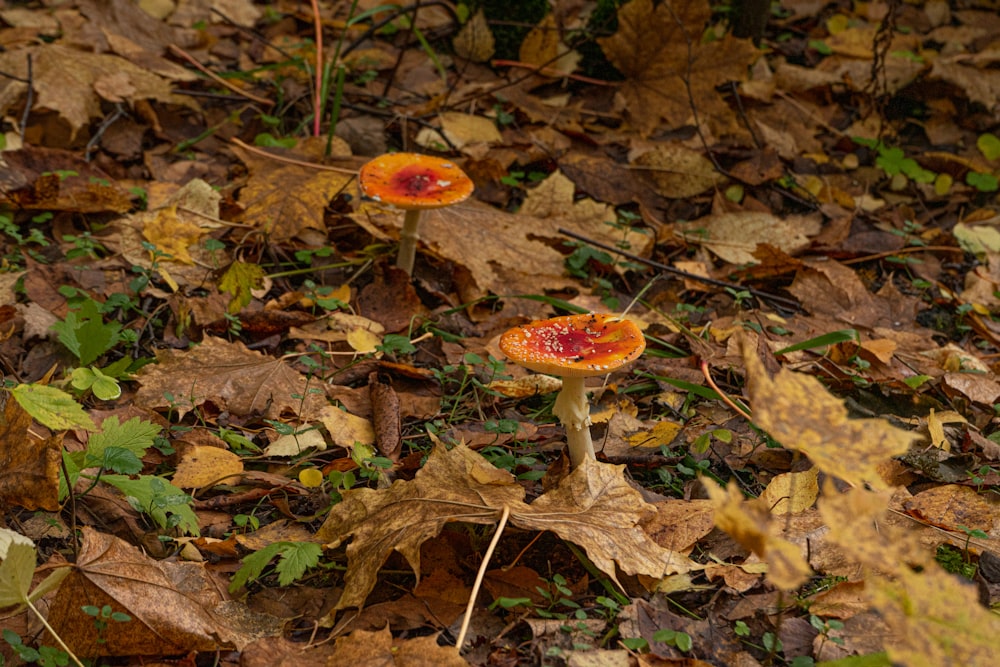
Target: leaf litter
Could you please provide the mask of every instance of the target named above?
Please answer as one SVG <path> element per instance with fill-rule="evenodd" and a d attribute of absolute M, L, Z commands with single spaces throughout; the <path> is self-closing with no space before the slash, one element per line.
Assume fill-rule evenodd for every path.
<path fill-rule="evenodd" d="M 552 5 L 520 17 L 479 2 L 467 18 L 432 6 L 349 15 L 346 5 L 318 2 L 315 10 L 234 0 L 213 14 L 197 3 L 80 2 L 54 9 L 0 8 L 0 109 L 4 114 L 0 212 L 4 281 L 0 352 L 9 381 L 0 444 L 0 575 L 5 661 L 29 646 L 66 652 L 66 659 L 222 653 L 232 664 L 537 664 L 599 657 L 633 665 L 654 659 L 718 665 L 856 659 L 879 665 L 992 664 L 997 648 L 998 567 L 997 290 L 998 89 L 993 55 L 1000 22 L 985 3 L 868 3 L 849 8 L 778 3 L 756 46 L 703 0 Z M 632 371 L 591 383 L 596 460 L 567 471 L 550 405 L 557 384 L 525 378 L 506 364 L 495 343 L 502 331 L 531 319 L 582 311 L 622 312 L 643 323 L 648 351 Z M 413 282 L 391 265 L 402 214 L 359 197 L 351 171 L 386 149 L 415 149 L 452 158 L 476 181 L 478 199 L 425 217 Z M 316 25 L 321 26 L 328 65 L 327 100 L 315 97 Z M 698 275 L 657 273 L 666 264 Z"/>

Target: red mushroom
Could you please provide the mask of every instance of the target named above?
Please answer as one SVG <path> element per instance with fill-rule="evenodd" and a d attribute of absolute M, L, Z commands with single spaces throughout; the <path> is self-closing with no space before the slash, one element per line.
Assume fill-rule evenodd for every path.
<path fill-rule="evenodd" d="M 529 323 L 506 331 L 500 338 L 499 346 L 505 355 L 517 364 L 534 371 L 562 377 L 563 385 L 553 407 L 553 413 L 565 427 L 571 464 L 576 467 L 586 458 L 596 458 L 589 428 L 591 423 L 585 385 L 585 378 L 607 374 L 618 369 L 639 357 L 645 347 L 645 340 L 639 328 L 632 322 L 614 315 L 594 313 L 553 318 Z"/>
<path fill-rule="evenodd" d="M 417 227 L 423 209 L 444 207 L 461 202 L 470 196 L 474 188 L 472 181 L 454 162 L 444 159 L 412 153 L 393 153 L 378 157 L 362 166 L 359 173 L 359 186 L 363 197 L 404 210 L 405 214 L 397 261 L 397 266 L 412 275 L 416 249 Z"/>

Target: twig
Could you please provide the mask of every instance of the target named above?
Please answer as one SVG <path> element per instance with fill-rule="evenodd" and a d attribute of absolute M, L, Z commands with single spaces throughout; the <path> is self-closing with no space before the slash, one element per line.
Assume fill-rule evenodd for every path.
<path fill-rule="evenodd" d="M 27 54 L 27 88 L 25 108 L 20 121 L 20 135 L 22 138 L 25 136 L 26 128 L 31 108 L 32 108 L 34 99 L 33 86 L 33 63 L 32 54 Z"/>
<path fill-rule="evenodd" d="M 230 141 L 241 148 L 257 155 L 285 163 L 323 171 L 330 171 L 357 176 L 357 170 L 335 167 L 307 162 L 274 154 L 249 145 L 237 138 L 233 137 Z"/>
<path fill-rule="evenodd" d="M 510 515 L 510 507 L 505 504 L 494 534 L 485 552 L 472 589 L 463 620 L 456 642 L 456 650 L 460 652 L 471 621 L 472 613 L 491 557 L 498 543 Z"/>
<path fill-rule="evenodd" d="M 311 0 L 314 23 L 316 50 L 315 90 L 314 101 L 314 136 L 320 136 L 322 109 L 322 90 L 323 74 L 324 70 L 322 24 L 318 3 L 318 0 Z"/>
<path fill-rule="evenodd" d="M 105 118 L 93 136 L 88 142 L 85 148 L 84 155 L 85 161 L 90 162 L 90 153 L 95 150 L 105 132 L 120 118 L 127 113 L 123 105 L 118 103 L 113 114 Z"/>
<path fill-rule="evenodd" d="M 710 387 L 717 393 L 723 402 L 749 422 L 753 421 L 751 415 L 739 405 L 717 386 L 711 375 L 707 360 L 702 359 L 699 364 L 702 373 Z"/>
<path fill-rule="evenodd" d="M 616 247 L 605 244 L 560 227 L 558 232 L 569 237 L 589 244 L 665 272 L 698 282 L 739 291 L 744 289 L 760 299 L 771 301 L 799 312 L 803 309 L 796 300 L 743 285 L 697 275 L 639 256 Z"/>
<path fill-rule="evenodd" d="M 569 74 L 541 65 L 536 65 L 532 63 L 510 60 L 497 59 L 490 62 L 491 66 L 498 67 L 510 67 L 527 69 L 534 73 L 541 74 L 548 77 L 559 79 L 567 78 L 582 82 L 600 86 L 617 87 L 621 84 L 617 82 L 607 81 L 570 73 Z M 556 61 L 562 54 L 550 60 Z"/>
<path fill-rule="evenodd" d="M 241 89 L 210 71 L 192 56 L 178 46 L 171 44 L 168 48 L 170 52 L 186 60 L 213 81 L 237 94 L 267 107 L 273 106 L 274 102 L 265 98 L 260 97 Z"/>

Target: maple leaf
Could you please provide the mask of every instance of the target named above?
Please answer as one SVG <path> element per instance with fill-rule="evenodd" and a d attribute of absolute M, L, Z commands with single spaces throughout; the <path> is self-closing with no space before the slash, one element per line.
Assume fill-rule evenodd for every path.
<path fill-rule="evenodd" d="M 693 570 L 699 566 L 682 555 L 658 546 L 639 526 L 641 521 L 657 512 L 623 479 L 624 466 L 612 466 L 592 461 L 579 466 L 554 489 L 536 499 L 530 506 L 524 502 L 524 491 L 510 473 L 496 468 L 467 447 L 460 445 L 448 451 L 438 446 L 412 481 L 396 481 L 388 490 L 354 489 L 343 494 L 343 502 L 334 506 L 316 537 L 332 549 L 351 537 L 344 591 L 335 608 L 360 607 L 376 582 L 378 569 L 394 549 L 402 554 L 419 578 L 421 543 L 437 535 L 446 523 L 454 521 L 488 524 L 497 521 L 504 506 L 510 508 L 510 523 L 525 529 L 548 530 L 582 547 L 595 565 L 615 580 L 616 565 L 629 574 L 641 574 L 656 578 Z"/>
<path fill-rule="evenodd" d="M 714 87 L 730 81 L 743 81 L 757 52 L 750 42 L 727 36 L 720 40 L 703 43 L 700 37 L 712 13 L 707 0 L 664 1 L 655 6 L 652 0 L 632 0 L 618 11 L 619 28 L 615 35 L 598 41 L 610 61 L 626 78 L 620 89 L 631 121 L 642 134 L 649 135 L 656 129 L 676 128 L 687 123 L 692 114 L 692 101 L 700 119 L 731 133 L 737 127 L 732 113 Z"/>
<path fill-rule="evenodd" d="M 830 528 L 829 539 L 866 567 L 886 575 L 865 579 L 865 594 L 892 631 L 886 643 L 886 648 L 893 663 L 922 667 L 941 665 L 992 665 L 996 663 L 997 639 L 1000 634 L 1000 619 L 978 602 L 975 588 L 965 585 L 939 568 L 919 545 L 916 534 L 888 524 L 884 519 L 890 495 L 854 488 L 841 495 L 828 483 L 824 488 L 819 510 Z"/>
<path fill-rule="evenodd" d="M 250 174 L 247 184 L 240 193 L 240 201 L 246 208 L 243 222 L 267 231 L 273 242 L 287 241 L 307 230 L 324 231 L 324 211 L 329 202 L 353 180 L 353 175 L 309 167 L 309 161 L 318 162 L 323 159 L 326 140 L 321 137 L 302 140 L 291 157 L 299 163 L 266 158 L 237 147 L 232 149 L 248 167 Z M 336 158 L 350 156 L 350 150 L 342 140 L 335 138 L 333 154 Z"/>
<path fill-rule="evenodd" d="M 767 577 L 775 586 L 784 590 L 794 590 L 803 584 L 812 572 L 799 547 L 778 535 L 780 527 L 775 526 L 768 508 L 759 499 L 746 501 L 735 481 L 730 481 L 727 487 L 722 487 L 706 477 L 704 486 L 715 507 L 715 524 L 767 563 Z"/>
<path fill-rule="evenodd" d="M 803 452 L 822 471 L 856 486 L 870 485 L 874 488 L 887 488 L 877 468 L 892 457 L 906 452 L 918 436 L 893 426 L 883 419 L 849 419 L 842 401 L 832 396 L 815 377 L 782 369 L 772 380 L 754 351 L 754 347 L 746 338 L 743 342 L 743 354 L 754 421 L 785 447 Z"/>

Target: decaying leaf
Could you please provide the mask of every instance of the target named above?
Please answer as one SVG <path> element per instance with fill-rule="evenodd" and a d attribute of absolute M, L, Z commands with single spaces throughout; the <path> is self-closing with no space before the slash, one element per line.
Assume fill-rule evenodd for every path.
<path fill-rule="evenodd" d="M 42 440 L 31 434 L 32 416 L 15 400 L 8 398 L 4 407 L 0 430 L 0 504 L 21 506 L 28 510 L 43 509 L 54 511 L 58 509 L 59 470 L 62 450 L 61 435 Z"/>
<path fill-rule="evenodd" d="M 63 580 L 51 605 L 48 620 L 54 630 L 81 658 L 114 655 L 155 655 L 242 647 L 258 636 L 280 632 L 280 624 L 253 627 L 249 614 L 241 625 L 219 615 L 225 602 L 203 566 L 198 564 L 156 561 L 118 538 L 84 527 L 81 549 L 71 573 Z M 100 608 L 105 605 L 132 618 L 126 622 L 111 622 L 103 631 L 94 626 L 94 618 L 80 611 L 81 602 Z M 49 636 L 47 643 L 55 641 Z"/>
<path fill-rule="evenodd" d="M 715 524 L 767 563 L 767 579 L 776 586 L 784 590 L 794 590 L 803 584 L 812 573 L 800 547 L 778 536 L 781 529 L 775 526 L 776 520 L 765 505 L 759 500 L 746 500 L 735 481 L 731 481 L 725 489 L 711 480 L 704 479 L 704 486 L 715 506 Z"/>
<path fill-rule="evenodd" d="M 701 120 L 714 127 L 716 134 L 736 131 L 735 117 L 716 90 L 716 86 L 729 81 L 745 80 L 748 66 L 756 56 L 756 50 L 749 41 L 729 37 L 706 43 L 700 37 L 712 13 L 707 0 L 673 0 L 656 4 L 651 0 L 633 0 L 618 10 L 619 27 L 615 35 L 598 40 L 609 60 L 627 78 L 620 90 L 630 118 L 640 132 L 648 134 L 658 127 L 680 127 L 691 119 L 694 105 Z"/>
<path fill-rule="evenodd" d="M 209 400 L 239 415 L 261 414 L 275 419 L 284 411 L 295 413 L 305 420 L 315 416 L 326 402 L 324 398 L 309 390 L 307 378 L 291 369 L 285 362 L 248 349 L 241 343 L 230 343 L 218 338 L 206 337 L 201 344 L 184 351 L 162 350 L 157 353 L 158 364 L 146 366 L 140 374 L 141 387 L 136 396 L 136 403 L 152 408 L 170 408 L 182 415 Z"/>
<path fill-rule="evenodd" d="M 640 527 L 641 520 L 657 513 L 624 479 L 622 466 L 612 466 L 587 460 L 555 488 L 528 505 L 524 501 L 524 491 L 508 472 L 496 468 L 461 444 L 448 451 L 438 446 L 412 481 L 398 481 L 382 491 L 362 488 L 344 492 L 342 502 L 334 506 L 316 536 L 331 549 L 347 540 L 348 569 L 344 591 L 336 608 L 361 607 L 375 584 L 378 570 L 393 550 L 401 553 L 419 577 L 421 543 L 437 535 L 446 523 L 456 521 L 486 524 L 495 523 L 505 505 L 510 509 L 511 523 L 524 529 L 549 530 L 582 547 L 597 567 L 617 581 L 616 566 L 628 574 L 640 574 L 658 579 L 701 567 L 681 554 L 659 547 Z"/>
<path fill-rule="evenodd" d="M 874 488 L 887 488 L 877 467 L 894 456 L 905 453 L 918 436 L 893 426 L 883 419 L 849 419 L 842 401 L 832 396 L 815 377 L 783 369 L 772 379 L 754 352 L 753 346 L 744 339 L 743 350 L 754 420 L 783 446 L 806 454 L 819 470 L 857 486 L 870 485 Z"/>

